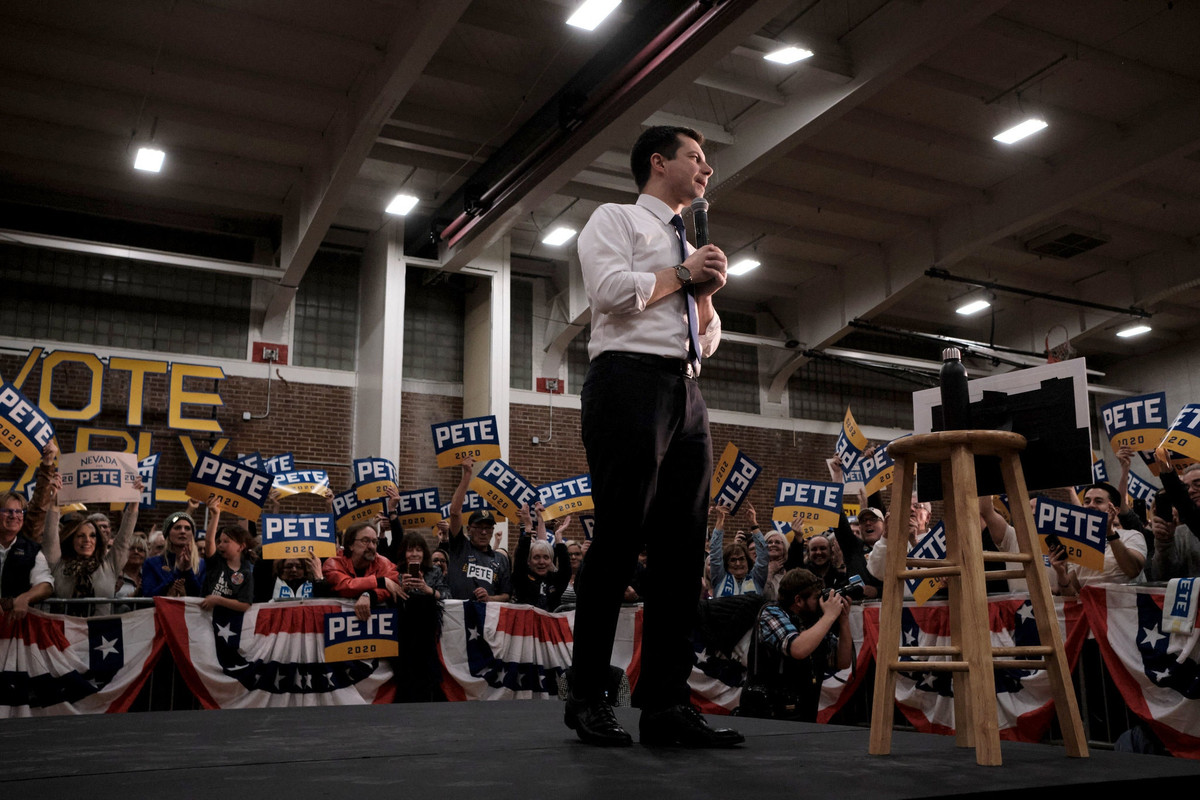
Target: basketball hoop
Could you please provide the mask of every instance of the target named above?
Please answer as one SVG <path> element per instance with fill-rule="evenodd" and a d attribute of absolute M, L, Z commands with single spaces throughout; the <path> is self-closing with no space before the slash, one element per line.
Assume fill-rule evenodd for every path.
<path fill-rule="evenodd" d="M 1056 363 L 1072 359 L 1079 354 L 1071 344 L 1069 333 L 1067 329 L 1064 325 L 1056 325 L 1048 330 L 1045 339 L 1045 344 L 1047 359 L 1047 363 Z M 1050 342 L 1050 336 L 1056 329 L 1061 329 L 1063 334 L 1063 340 L 1061 343 L 1051 347 Z"/>

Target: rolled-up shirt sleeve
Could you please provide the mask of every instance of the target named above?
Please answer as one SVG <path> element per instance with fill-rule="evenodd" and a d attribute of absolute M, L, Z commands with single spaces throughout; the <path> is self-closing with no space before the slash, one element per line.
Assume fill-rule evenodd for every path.
<path fill-rule="evenodd" d="M 710 357 L 718 348 L 721 338 L 722 327 L 719 315 L 714 314 L 706 329 L 700 336 L 701 353 L 704 358 Z"/>
<path fill-rule="evenodd" d="M 653 272 L 634 272 L 631 260 L 634 233 L 627 219 L 611 207 L 601 206 L 592 216 L 579 237 L 578 247 L 586 291 L 593 310 L 604 314 L 617 315 L 642 313 L 654 290 L 656 278 Z"/>

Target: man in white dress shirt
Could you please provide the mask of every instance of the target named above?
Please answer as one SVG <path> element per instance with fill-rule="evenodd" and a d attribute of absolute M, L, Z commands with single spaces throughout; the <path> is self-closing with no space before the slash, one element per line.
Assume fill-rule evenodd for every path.
<path fill-rule="evenodd" d="M 639 728 L 643 745 L 731 746 L 743 740 L 736 731 L 711 729 L 690 703 L 687 681 L 694 658 L 691 641 L 702 571 L 712 457 L 706 407 L 697 382 L 700 360 L 716 350 L 721 326 L 711 298 L 726 282 L 725 254 L 713 244 L 695 250 L 685 243 L 680 210 L 702 194 L 713 171 L 702 152 L 703 136 L 687 128 L 655 127 L 643 132 L 631 153 L 631 170 L 641 193 L 635 205 L 606 204 L 597 209 L 578 238 L 579 255 L 591 309 L 590 370 L 582 392 L 582 436 L 590 467 L 595 507 L 595 533 L 575 584 L 578 601 L 574 634 L 574 660 L 565 722 L 588 744 L 626 746 L 633 740 L 618 723 L 605 696 L 614 635 L 624 591 L 632 579 L 640 550 L 647 548 L 647 567 L 641 670 L 632 701 L 643 710 Z"/>

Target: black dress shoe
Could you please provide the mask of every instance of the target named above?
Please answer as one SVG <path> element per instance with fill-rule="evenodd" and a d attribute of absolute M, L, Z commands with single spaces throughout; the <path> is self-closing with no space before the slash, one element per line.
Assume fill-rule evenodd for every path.
<path fill-rule="evenodd" d="M 584 743 L 601 746 L 631 746 L 633 737 L 620 726 L 611 707 L 604 699 L 590 700 L 583 700 L 568 696 L 565 707 L 564 718 L 565 724 L 576 732 L 580 740 Z"/>
<path fill-rule="evenodd" d="M 639 722 L 640 740 L 643 745 L 658 746 L 678 744 L 687 747 L 705 747 L 709 748 L 732 747 L 744 742 L 744 736 L 735 730 L 728 728 L 711 728 L 701 714 L 689 703 L 683 703 L 656 711 L 643 711 Z"/>

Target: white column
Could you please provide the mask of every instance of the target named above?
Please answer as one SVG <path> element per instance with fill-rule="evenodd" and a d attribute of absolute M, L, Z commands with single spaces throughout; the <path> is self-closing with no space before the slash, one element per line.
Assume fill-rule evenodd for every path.
<path fill-rule="evenodd" d="M 394 218 L 371 235 L 363 257 L 360 279 L 357 385 L 355 398 L 354 459 L 377 455 L 398 463 L 400 445 L 401 401 L 406 267 L 403 251 L 404 228 L 402 219 Z"/>
<path fill-rule="evenodd" d="M 463 413 L 465 418 L 495 414 L 503 459 L 508 460 L 510 377 L 511 262 L 509 237 L 505 236 L 490 246 L 462 271 L 484 279 L 466 298 L 464 352 Z"/>

